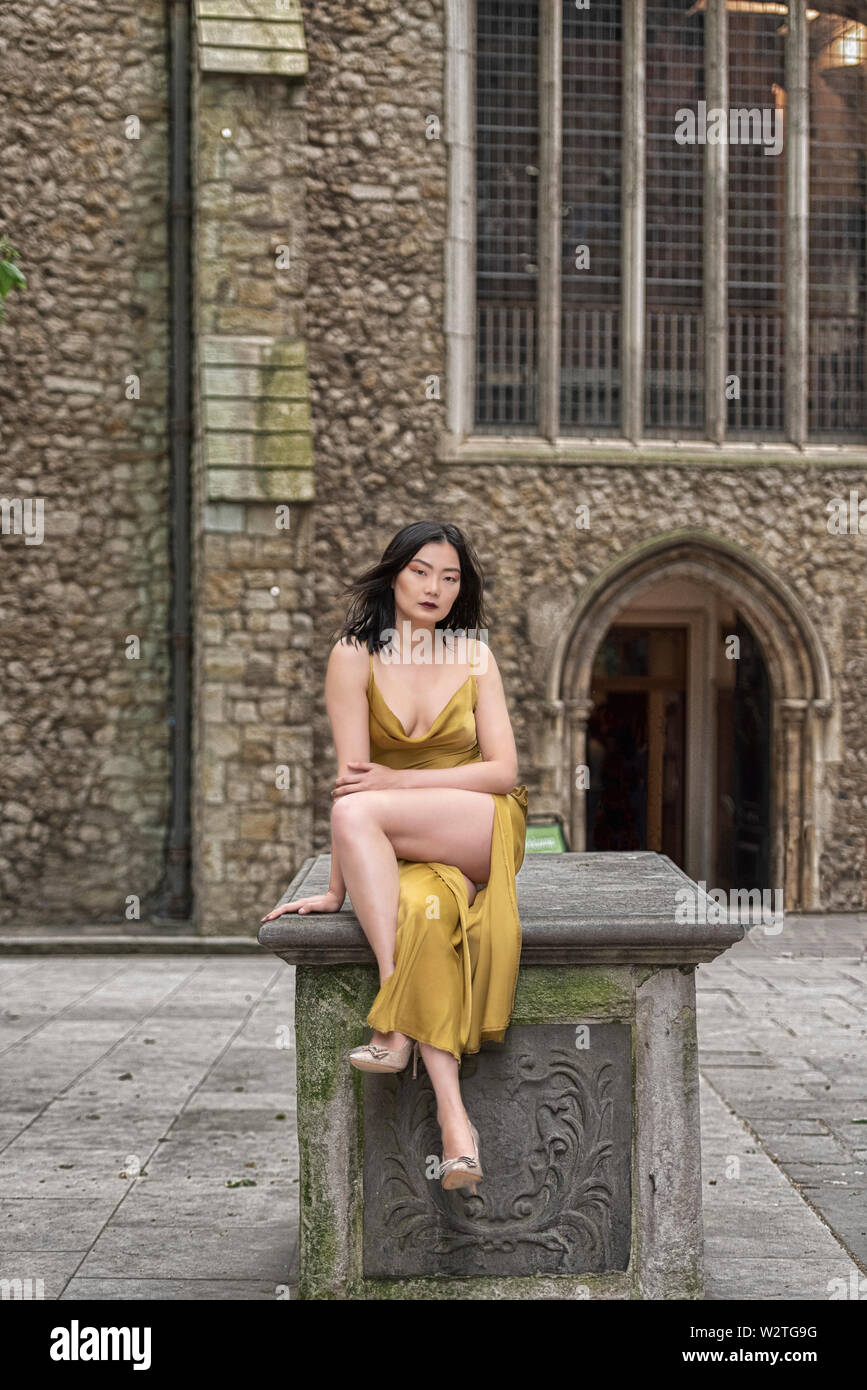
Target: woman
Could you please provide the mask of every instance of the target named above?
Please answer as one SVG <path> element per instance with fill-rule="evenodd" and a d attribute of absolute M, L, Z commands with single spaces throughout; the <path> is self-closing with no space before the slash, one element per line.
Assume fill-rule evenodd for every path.
<path fill-rule="evenodd" d="M 519 964 L 521 932 L 513 879 L 523 861 L 528 789 L 517 785 L 516 750 L 499 671 L 487 644 L 464 635 L 484 624 L 482 572 L 471 545 L 455 525 L 420 521 L 403 529 L 389 543 L 380 561 L 346 589 L 354 598 L 328 663 L 325 692 L 338 762 L 331 819 L 332 853 L 329 892 L 281 905 L 262 920 L 288 912 L 338 912 L 348 889 L 353 907 L 378 963 L 380 988 L 366 1021 L 375 1030 L 368 1044 L 353 1050 L 348 1060 L 363 1071 L 402 1071 L 413 1053 L 415 1075 L 419 1047 L 434 1089 L 443 1144 L 442 1179 L 444 1187 L 473 1187 L 482 1177 L 477 1134 L 461 1101 L 458 1073 L 462 1054 L 479 1052 L 482 1040 L 503 1041 L 511 1016 Z"/>

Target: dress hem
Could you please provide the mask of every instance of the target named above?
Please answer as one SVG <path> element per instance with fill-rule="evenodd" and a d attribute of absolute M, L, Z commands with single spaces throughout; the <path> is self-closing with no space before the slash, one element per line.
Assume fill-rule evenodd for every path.
<path fill-rule="evenodd" d="M 423 1038 L 416 1038 L 396 1021 L 391 1029 L 385 1029 L 371 1023 L 369 1017 L 365 1021 L 367 1025 L 382 1033 L 387 1033 L 396 1031 L 401 1033 L 422 1045 L 430 1046 L 448 1053 L 454 1057 L 460 1063 L 461 1055 L 457 1054 L 453 1049 L 431 1039 Z"/>

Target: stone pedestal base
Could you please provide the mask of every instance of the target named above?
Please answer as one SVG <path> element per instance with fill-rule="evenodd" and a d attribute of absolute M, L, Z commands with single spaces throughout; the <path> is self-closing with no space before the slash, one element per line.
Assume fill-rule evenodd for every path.
<path fill-rule="evenodd" d="M 521 966 L 512 1023 L 504 1044 L 488 1044 L 461 1064 L 461 1089 L 468 1112 L 478 1130 L 484 1177 L 477 1194 L 443 1190 L 436 1173 L 441 1152 L 432 1086 L 421 1063 L 415 1083 L 409 1067 L 399 1075 L 379 1076 L 352 1069 L 346 1054 L 370 1035 L 363 1021 L 378 988 L 374 966 L 297 966 L 296 1004 L 301 1207 L 299 1297 L 303 1299 L 458 1298 L 699 1299 L 703 1297 L 699 1107 L 693 966 Z"/>

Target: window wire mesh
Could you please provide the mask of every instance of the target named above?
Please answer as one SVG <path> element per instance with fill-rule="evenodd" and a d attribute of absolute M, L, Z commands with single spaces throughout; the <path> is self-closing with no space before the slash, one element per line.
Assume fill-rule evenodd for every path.
<path fill-rule="evenodd" d="M 477 272 L 477 348 L 475 426 L 478 432 L 534 432 L 537 419 L 537 293 L 538 107 L 538 4 L 507 0 L 477 0 Z"/>
<path fill-rule="evenodd" d="M 574 0 L 562 0 L 563 57 L 562 260 L 561 371 L 561 433 L 620 434 L 620 402 L 622 64 L 621 0 L 595 0 L 590 9 L 576 10 Z"/>
<path fill-rule="evenodd" d="M 677 111 L 682 108 L 696 109 L 704 94 L 704 13 L 697 9 L 688 10 L 682 0 L 649 0 L 647 7 L 646 46 L 646 336 L 644 370 L 644 433 L 648 436 L 698 437 L 704 434 L 704 378 L 702 260 L 703 144 L 676 143 Z"/>
<path fill-rule="evenodd" d="M 865 396 L 865 326 L 867 322 L 867 274 L 865 270 L 865 220 L 867 216 L 867 25 L 832 13 L 821 12 L 809 24 L 810 147 L 809 152 L 809 271 L 808 434 L 814 439 L 841 440 L 841 436 L 863 441 L 867 435 L 867 400 Z"/>
<path fill-rule="evenodd" d="M 785 152 L 783 140 L 785 66 L 784 37 L 785 17 L 777 13 L 761 13 L 733 10 L 728 13 L 729 76 L 728 323 L 727 371 L 730 377 L 727 405 L 727 437 L 735 439 L 761 436 L 782 438 L 784 423 L 784 360 Z M 734 133 L 731 112 L 737 113 Z M 780 152 L 764 154 L 764 148 Z"/>
<path fill-rule="evenodd" d="M 537 420 L 538 4 L 477 0 L 477 330 L 476 431 L 535 434 Z M 561 432 L 619 435 L 622 89 L 620 0 L 599 0 L 584 11 L 563 0 L 564 103 Z M 867 26 L 843 15 L 808 10 L 810 108 L 808 419 L 811 440 L 867 438 Z M 704 9 L 667 0 L 647 0 L 646 318 L 644 432 L 649 437 L 702 437 L 705 429 L 702 288 L 702 188 L 705 145 L 675 142 L 675 112 L 704 98 Z M 729 439 L 784 436 L 785 154 L 764 155 L 764 145 L 786 100 L 784 60 L 785 14 L 731 6 L 728 12 L 730 110 L 761 111 L 768 123 L 761 139 L 729 144 L 728 371 L 737 381 L 726 409 Z M 589 268 L 574 265 L 578 246 L 589 247 Z"/>

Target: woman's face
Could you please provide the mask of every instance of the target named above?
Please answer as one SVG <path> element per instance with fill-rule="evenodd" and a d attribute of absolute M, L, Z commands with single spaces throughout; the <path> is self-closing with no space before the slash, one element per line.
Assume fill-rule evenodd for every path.
<path fill-rule="evenodd" d="M 447 616 L 453 605 L 460 589 L 460 565 L 457 551 L 449 542 L 426 543 L 393 580 L 396 619 L 409 618 L 415 625 L 432 627 Z"/>

